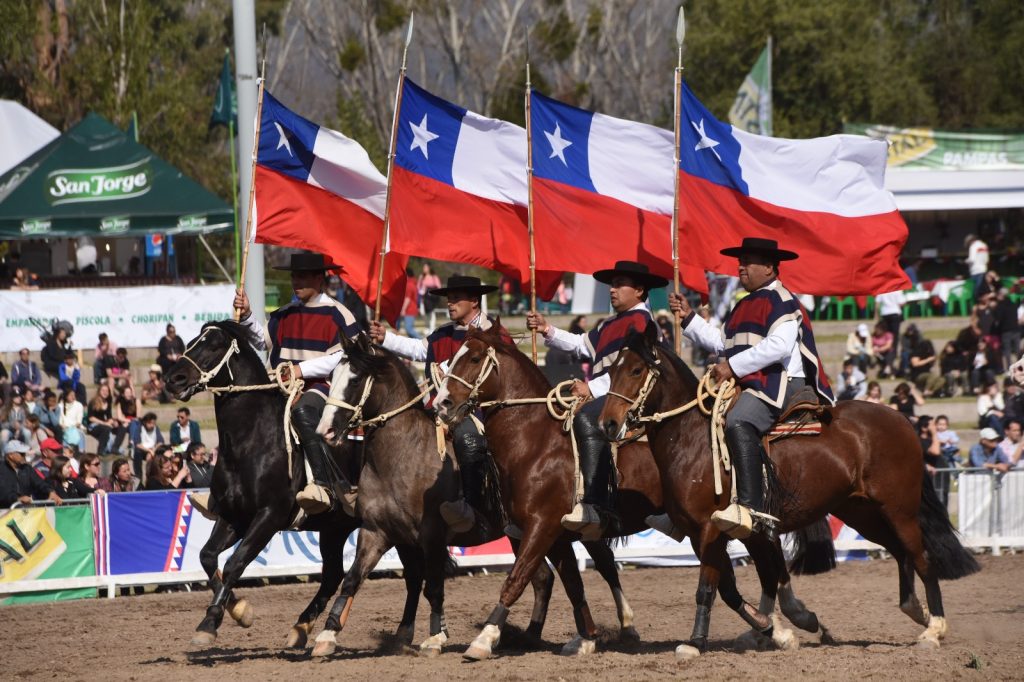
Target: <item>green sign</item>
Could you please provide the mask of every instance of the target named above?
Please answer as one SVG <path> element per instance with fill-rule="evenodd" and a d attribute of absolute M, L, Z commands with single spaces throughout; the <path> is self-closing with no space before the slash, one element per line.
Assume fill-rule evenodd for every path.
<path fill-rule="evenodd" d="M 741 85 L 729 114 L 730 123 L 736 128 L 756 134 L 772 136 L 772 87 L 771 60 L 772 42 L 769 36 L 767 47 L 761 52 L 754 66 Z"/>
<path fill-rule="evenodd" d="M 126 216 L 120 216 L 118 217 L 110 217 L 101 219 L 100 224 L 100 229 L 102 233 L 115 234 L 127 232 L 130 228 L 130 219 Z"/>
<path fill-rule="evenodd" d="M 178 219 L 177 225 L 178 229 L 184 229 L 191 230 L 203 228 L 207 225 L 207 215 L 190 215 L 188 216 L 183 216 Z"/>
<path fill-rule="evenodd" d="M 22 221 L 21 228 L 21 233 L 25 235 L 32 235 L 45 234 L 51 232 L 51 221 L 46 219 L 34 219 Z"/>
<path fill-rule="evenodd" d="M 150 191 L 151 187 L 149 157 L 123 166 L 103 168 L 75 169 L 59 169 L 49 173 L 45 185 L 47 200 L 53 205 L 73 203 L 118 200 L 141 196 Z"/>
<path fill-rule="evenodd" d="M 95 557 L 91 508 L 87 505 L 50 508 L 21 508 L 9 511 L 0 516 L 0 594 L 3 594 L 3 583 L 9 581 L 78 577 L 95 575 Z M 29 603 L 96 596 L 94 587 L 68 590 L 56 590 L 11 596 L 0 601 L 1 604 Z"/>
<path fill-rule="evenodd" d="M 952 132 L 927 128 L 906 128 L 869 124 L 845 124 L 844 132 L 885 140 L 889 143 L 888 166 L 893 167 L 930 169 L 935 170 L 1015 170 L 1024 169 L 1024 134 L 1005 132 L 990 133 L 975 131 Z"/>

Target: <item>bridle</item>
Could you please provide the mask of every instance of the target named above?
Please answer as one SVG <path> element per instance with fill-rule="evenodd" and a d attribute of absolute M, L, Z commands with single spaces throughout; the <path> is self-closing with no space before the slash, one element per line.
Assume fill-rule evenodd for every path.
<path fill-rule="evenodd" d="M 209 327 L 186 348 L 181 357 L 189 362 L 199 372 L 199 377 L 195 384 L 199 390 L 210 390 L 216 394 L 216 386 L 212 390 L 208 385 L 227 364 L 230 378 L 234 380 L 233 374 L 228 363 L 233 355 L 240 353 L 240 350 L 237 339 L 232 339 L 231 343 L 220 360 L 209 370 L 203 370 L 188 354 L 195 346 L 205 339 L 208 333 L 217 327 Z"/>
<path fill-rule="evenodd" d="M 483 407 L 485 405 L 478 405 L 478 399 L 481 387 L 489 377 L 492 372 L 497 370 L 499 364 L 496 352 L 493 346 L 488 346 L 482 366 L 475 381 L 471 383 L 465 379 L 451 372 L 446 375 L 444 381 L 453 379 L 465 386 L 469 389 L 469 393 L 465 401 L 466 405 Z"/>
<path fill-rule="evenodd" d="M 626 421 L 630 424 L 637 424 L 646 421 L 660 421 L 660 419 L 654 420 L 646 418 L 643 415 L 646 403 L 660 374 L 658 367 L 661 361 L 656 358 L 653 366 L 648 365 L 644 381 L 635 397 L 631 398 L 619 393 L 609 390 L 606 395 L 625 401 L 629 406 L 626 412 Z"/>

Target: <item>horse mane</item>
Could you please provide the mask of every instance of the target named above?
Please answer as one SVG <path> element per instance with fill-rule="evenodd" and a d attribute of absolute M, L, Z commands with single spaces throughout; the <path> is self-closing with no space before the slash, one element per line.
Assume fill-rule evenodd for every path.
<path fill-rule="evenodd" d="M 256 334 L 248 327 L 240 323 L 230 319 L 226 319 L 219 321 L 208 322 L 201 327 L 203 331 L 212 327 L 219 329 L 229 337 L 239 342 L 239 348 L 242 354 L 262 365 L 263 361 L 255 349 L 255 346 L 259 341 Z"/>
<path fill-rule="evenodd" d="M 518 363 L 529 378 L 540 382 L 549 389 L 552 385 L 538 365 L 534 363 L 520 350 L 504 327 L 499 324 L 493 324 L 490 329 L 471 329 L 466 338 L 479 338 L 495 349 L 496 353 L 510 358 Z"/>
<path fill-rule="evenodd" d="M 394 353 L 378 346 L 365 348 L 359 343 L 354 343 L 347 350 L 348 361 L 357 376 L 369 376 L 375 379 L 382 379 L 387 372 L 392 371 L 398 376 L 410 393 L 420 393 L 415 380 L 407 366 Z M 355 390 L 352 385 L 345 390 Z"/>
<path fill-rule="evenodd" d="M 648 366 L 653 366 L 662 358 L 668 361 L 682 379 L 684 384 L 689 391 L 696 395 L 699 380 L 689 366 L 665 343 L 660 342 L 655 346 L 651 344 L 645 333 L 638 330 L 631 330 L 626 338 L 624 348 L 634 351 L 641 357 Z M 655 355 L 655 348 L 661 351 L 659 355 Z M 656 324 L 650 321 L 649 325 Z"/>

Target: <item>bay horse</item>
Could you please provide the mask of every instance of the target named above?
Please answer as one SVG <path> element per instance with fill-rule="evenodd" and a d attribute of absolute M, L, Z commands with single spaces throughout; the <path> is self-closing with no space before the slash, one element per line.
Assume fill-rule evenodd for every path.
<path fill-rule="evenodd" d="M 481 404 L 491 452 L 501 483 L 501 496 L 509 517 L 523 531 L 517 558 L 485 627 L 463 655 L 475 661 L 489 657 L 498 643 L 509 610 L 522 593 L 529 577 L 547 556 L 558 571 L 574 609 L 577 635 L 564 652 L 587 653 L 595 649 L 595 630 L 570 542 L 577 536 L 561 527 L 561 517 L 573 508 L 576 476 L 571 437 L 543 404 L 510 404 L 514 401 L 546 396 L 551 387 L 541 370 L 513 344 L 504 341 L 498 323 L 489 330 L 472 329 L 452 363 L 435 402 L 441 419 L 455 425 Z M 663 512 L 663 487 L 648 443 L 636 441 L 621 446 L 617 459 L 619 482 L 616 497 L 617 529 L 606 528 L 605 537 L 630 535 L 648 529 L 645 517 Z M 770 593 L 772 608 L 779 579 L 784 576 L 782 603 L 786 615 L 801 628 L 819 631 L 818 621 L 791 592 L 786 566 L 778 549 L 778 565 L 757 571 L 766 594 Z M 797 559 L 807 573 L 824 571 L 835 564 L 830 534 L 826 543 L 814 542 L 814 532 L 802 532 L 798 544 L 803 553 Z M 747 547 L 752 556 L 776 557 L 776 547 L 753 544 Z M 612 592 L 621 616 L 629 608 L 616 577 Z M 820 518 L 804 524 L 820 530 L 824 522 Z M 824 562 L 821 553 L 830 554 L 833 563 Z M 589 549 L 600 543 L 584 543 Z M 770 564 L 766 558 L 758 566 Z"/>
<path fill-rule="evenodd" d="M 958 579 L 980 570 L 973 556 L 962 546 L 924 470 L 919 439 L 906 418 L 888 407 L 859 401 L 845 401 L 826 411 L 820 436 L 786 438 L 770 445 L 769 488 L 778 505 L 768 511 L 781 520 L 780 532 L 791 530 L 827 513 L 836 516 L 867 539 L 886 548 L 899 566 L 899 602 L 901 611 L 927 629 L 917 638 L 922 646 L 938 647 L 947 630 L 938 579 Z M 647 431 L 661 477 L 666 508 L 672 521 L 690 535 L 701 564 L 692 637 L 676 649 L 678 659 L 694 658 L 706 650 L 711 607 L 716 593 L 752 627 L 766 634 L 772 630 L 771 620 L 742 600 L 726 550 L 727 537 L 710 522 L 711 513 L 729 504 L 729 494 L 715 495 L 709 424 L 699 410 L 693 409 L 659 420 L 649 421 Z M 697 396 L 698 379 L 677 355 L 658 344 L 656 327 L 649 325 L 645 333 L 633 332 L 610 371 L 611 390 L 598 422 L 607 434 L 616 434 L 643 415 L 666 412 L 686 405 Z M 914 590 L 914 572 L 925 584 L 927 607 L 923 609 Z M 723 475 L 723 489 L 729 491 L 729 475 Z"/>
<path fill-rule="evenodd" d="M 298 511 L 294 495 L 305 486 L 305 469 L 298 445 L 289 470 L 283 421 L 287 398 L 276 386 L 270 389 L 234 392 L 216 392 L 214 401 L 219 439 L 217 464 L 212 471 L 211 500 L 218 519 L 199 556 L 214 595 L 191 643 L 200 647 L 214 643 L 225 609 L 242 627 L 251 627 L 254 612 L 245 599 L 238 599 L 232 592 L 244 569 L 261 552 L 276 532 L 289 528 Z M 190 342 L 183 357 L 168 369 L 166 387 L 177 399 L 187 401 L 192 395 L 208 388 L 238 387 L 268 385 L 267 368 L 253 347 L 249 329 L 229 320 L 205 324 L 199 336 Z M 307 517 L 300 529 L 319 532 L 323 571 L 319 589 L 288 634 L 287 645 L 303 649 L 314 622 L 342 581 L 344 542 L 360 523 L 342 511 L 338 510 Z M 407 608 L 398 631 L 411 633 L 421 585 L 406 573 Z M 218 568 L 218 555 L 238 541 L 238 545 L 221 572 Z M 339 466 L 346 466 L 343 455 L 338 461 Z"/>
<path fill-rule="evenodd" d="M 365 336 L 359 336 L 355 342 L 343 341 L 348 361 L 337 367 L 331 383 L 331 395 L 317 431 L 332 441 L 343 438 L 357 420 L 371 422 L 364 436 L 364 463 L 360 478 L 358 509 L 363 524 L 358 536 L 356 558 L 344 579 L 340 593 L 312 652 L 316 657 L 332 653 L 349 616 L 351 604 L 362 582 L 387 550 L 394 545 L 421 556 L 426 569 L 425 595 L 431 605 L 430 636 L 419 646 L 423 655 L 436 655 L 447 640 L 444 610 L 444 570 L 449 558 L 447 545 L 474 546 L 502 538 L 506 523 L 496 489 L 487 488 L 482 510 L 484 523 L 465 533 L 452 535 L 439 514 L 440 503 L 457 498 L 462 483 L 449 456 L 440 454 L 434 417 L 424 404 L 411 372 L 402 360 L 384 348 L 370 346 Z M 584 543 L 601 575 L 609 583 L 618 608 L 623 640 L 639 638 L 632 623 L 633 615 L 620 586 L 613 553 L 605 542 Z M 526 636 L 539 642 L 547 614 L 555 575 L 542 561 L 531 578 L 534 591 L 534 608 Z M 510 538 L 514 553 L 518 550 L 518 540 Z"/>

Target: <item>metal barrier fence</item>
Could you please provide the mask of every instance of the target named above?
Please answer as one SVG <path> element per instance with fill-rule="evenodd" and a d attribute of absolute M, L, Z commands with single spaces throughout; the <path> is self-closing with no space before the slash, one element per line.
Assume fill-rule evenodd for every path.
<path fill-rule="evenodd" d="M 955 526 L 962 536 L 965 545 L 977 548 L 990 548 L 994 554 L 1000 554 L 1003 548 L 1024 548 L 1024 469 L 1017 469 L 1004 473 L 982 468 L 939 469 L 934 472 L 933 480 L 940 499 L 946 501 Z"/>

